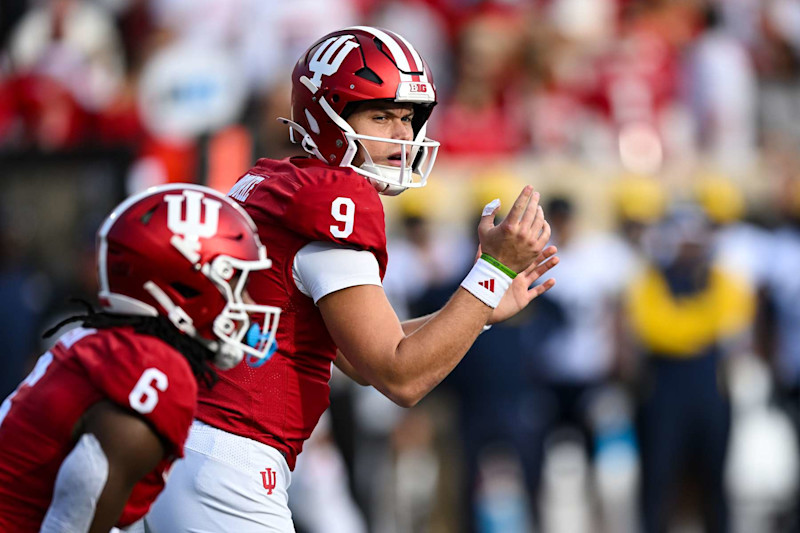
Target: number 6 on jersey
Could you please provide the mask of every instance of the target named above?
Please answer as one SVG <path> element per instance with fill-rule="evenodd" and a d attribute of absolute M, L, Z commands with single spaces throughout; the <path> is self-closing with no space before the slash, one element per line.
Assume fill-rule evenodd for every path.
<path fill-rule="evenodd" d="M 352 199 L 345 197 L 338 197 L 332 202 L 331 211 L 332 217 L 337 221 L 343 223 L 343 227 L 335 224 L 330 225 L 331 234 L 335 237 L 340 238 L 346 238 L 352 234 L 354 223 L 355 205 Z"/>
<path fill-rule="evenodd" d="M 158 402 L 158 391 L 164 392 L 168 387 L 168 378 L 164 373 L 156 368 L 150 368 L 146 369 L 128 396 L 131 407 L 141 414 L 148 414 L 154 410 Z"/>

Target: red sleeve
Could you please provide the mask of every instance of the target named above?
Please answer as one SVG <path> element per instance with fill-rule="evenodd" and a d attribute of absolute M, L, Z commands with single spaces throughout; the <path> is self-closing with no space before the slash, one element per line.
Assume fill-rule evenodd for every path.
<path fill-rule="evenodd" d="M 145 418 L 162 438 L 169 442 L 176 456 L 183 457 L 183 448 L 195 411 L 197 399 L 197 382 L 184 356 L 155 337 L 137 334 L 127 329 L 114 330 L 101 330 L 83 341 L 78 351 L 80 364 L 84 367 L 91 382 L 111 401 Z"/>

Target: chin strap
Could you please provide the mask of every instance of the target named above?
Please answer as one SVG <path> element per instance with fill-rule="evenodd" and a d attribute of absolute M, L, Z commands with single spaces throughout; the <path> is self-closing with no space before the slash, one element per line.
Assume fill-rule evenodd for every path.
<path fill-rule="evenodd" d="M 242 360 L 244 355 L 244 351 L 226 343 L 217 343 L 217 349 L 215 352 L 214 364 L 221 370 L 228 370 L 238 365 Z"/>
<path fill-rule="evenodd" d="M 327 162 L 323 155 L 319 150 L 316 144 L 306 130 L 299 124 L 289 119 L 279 117 L 278 120 L 289 127 L 289 134 L 291 142 L 297 144 L 298 142 L 295 136 L 295 131 L 303 137 L 299 142 L 303 150 L 323 161 Z"/>

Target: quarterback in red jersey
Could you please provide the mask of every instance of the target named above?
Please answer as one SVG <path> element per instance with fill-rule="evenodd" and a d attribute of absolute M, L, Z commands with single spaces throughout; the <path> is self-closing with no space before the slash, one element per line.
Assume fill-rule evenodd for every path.
<path fill-rule="evenodd" d="M 535 280 L 557 262 L 554 247 L 545 248 L 551 232 L 531 186 L 524 189 L 502 224 L 494 226 L 494 214 L 499 204 L 487 206 L 478 230 L 483 254 L 449 303 L 437 313 L 401 324 L 383 292 L 382 281 L 387 262 L 384 214 L 379 194 L 396 195 L 408 188 L 425 186 L 439 145 L 426 137 L 427 122 L 437 98 L 430 70 L 412 45 L 396 33 L 371 27 L 351 27 L 324 36 L 300 58 L 292 75 L 292 119 L 284 119 L 292 136 L 312 157 L 259 161 L 228 193 L 252 216 L 271 253 L 273 269 L 254 274 L 249 292 L 256 302 L 283 308 L 277 352 L 268 366 L 257 368 L 240 366 L 222 376 L 214 390 L 200 392 L 197 418 L 188 439 L 186 460 L 177 465 L 167 487 L 145 521 L 154 533 L 201 531 L 294 531 L 286 493 L 296 458 L 329 403 L 329 382 L 332 362 L 360 383 L 372 385 L 401 406 L 413 406 L 453 369 L 486 325 L 510 317 L 551 286 L 552 282 L 531 288 Z"/>
<path fill-rule="evenodd" d="M 191 185 L 175 185 L 153 188 L 120 204 L 98 231 L 99 300 L 104 310 L 68 319 L 51 330 L 55 333 L 64 323 L 82 321 L 82 326 L 67 332 L 40 358 L 32 372 L 0 406 L 0 532 L 106 532 L 113 527 L 127 527 L 142 519 L 163 487 L 172 462 L 183 456 L 183 448 L 196 408 L 198 377 L 210 385 L 216 378 L 209 361 L 224 369 L 238 364 L 245 356 L 255 365 L 272 354 L 279 313 L 275 307 L 251 304 L 244 289 L 250 275 L 271 266 L 252 220 L 236 203 L 209 188 Z"/>

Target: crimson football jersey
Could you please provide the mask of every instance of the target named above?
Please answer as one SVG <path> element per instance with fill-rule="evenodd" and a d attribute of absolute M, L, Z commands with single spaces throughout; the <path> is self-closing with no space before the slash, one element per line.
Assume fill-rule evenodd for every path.
<path fill-rule="evenodd" d="M 128 326 L 98 330 L 79 328 L 70 331 L 61 337 L 53 348 L 41 356 L 32 372 L 0 406 L 0 531 L 28 532 L 38 531 L 51 502 L 56 477 L 62 463 L 76 442 L 73 432 L 86 410 L 99 401 L 106 399 L 144 418 L 170 448 L 169 456 L 135 486 L 118 523 L 119 527 L 127 526 L 144 516 L 164 485 L 164 477 L 174 460 L 183 456 L 183 448 L 196 407 L 197 382 L 186 359 L 172 347 L 156 337 L 136 333 Z"/>
<path fill-rule="evenodd" d="M 263 159 L 234 185 L 229 196 L 241 203 L 257 224 L 260 238 L 273 262 L 272 269 L 252 273 L 247 290 L 256 302 L 283 308 L 277 335 L 278 351 L 266 365 L 256 368 L 243 364 L 220 375 L 220 380 L 212 390 L 199 390 L 198 419 L 225 431 L 262 442 L 279 450 L 285 457 L 290 468 L 294 468 L 296 457 L 329 404 L 329 379 L 336 348 L 312 299 L 299 291 L 293 278 L 292 269 L 295 254 L 308 243 L 316 241 L 330 242 L 374 253 L 383 279 L 387 258 L 384 213 L 378 193 L 368 181 L 350 169 L 329 166 L 313 158 L 292 158 L 279 161 Z"/>

